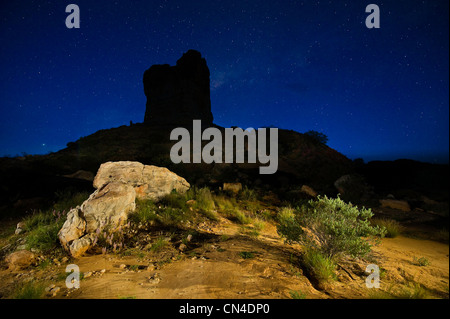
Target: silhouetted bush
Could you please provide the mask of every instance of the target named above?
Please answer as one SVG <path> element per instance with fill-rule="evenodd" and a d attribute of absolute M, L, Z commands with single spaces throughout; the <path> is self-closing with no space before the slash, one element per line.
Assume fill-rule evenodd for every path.
<path fill-rule="evenodd" d="M 308 131 L 303 134 L 310 136 L 311 137 L 318 142 L 326 145 L 328 141 L 328 137 L 324 134 L 323 133 L 312 130 Z"/>

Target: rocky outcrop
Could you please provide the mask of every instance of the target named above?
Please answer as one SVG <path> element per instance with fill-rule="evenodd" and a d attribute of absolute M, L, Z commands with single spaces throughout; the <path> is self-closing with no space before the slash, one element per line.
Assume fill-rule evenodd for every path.
<path fill-rule="evenodd" d="M 205 60 L 198 51 L 193 50 L 189 50 L 177 61 L 176 66 L 162 65 L 154 65 L 145 71 L 143 79 L 144 91 L 147 98 L 146 110 L 144 123 L 155 125 L 168 125 L 179 126 L 192 125 L 192 119 L 201 119 L 203 124 L 210 125 L 213 121 L 213 116 L 211 111 L 210 90 L 210 73 Z"/>
<path fill-rule="evenodd" d="M 386 208 L 384 207 L 400 210 L 406 212 L 410 212 L 411 210 L 411 208 L 408 202 L 404 200 L 386 199 L 381 199 L 380 202 L 382 208 Z"/>
<path fill-rule="evenodd" d="M 101 165 L 95 178 L 93 184 L 95 188 L 99 188 L 106 184 L 113 182 L 118 182 L 132 186 L 135 190 L 137 199 L 145 199 L 158 200 L 175 190 L 179 193 L 184 193 L 190 188 L 190 184 L 183 178 L 172 172 L 166 168 L 149 165 L 144 165 L 138 162 L 123 161 L 121 162 L 108 162 Z"/>
<path fill-rule="evenodd" d="M 343 200 L 348 201 L 355 203 L 356 202 L 365 201 L 373 197 L 374 193 L 372 187 L 365 181 L 364 177 L 358 174 L 348 174 L 343 176 L 342 176 L 334 182 L 334 185 Z"/>
<path fill-rule="evenodd" d="M 136 193 L 132 186 L 118 182 L 111 182 L 98 189 L 81 205 L 71 210 L 68 214 L 67 219 L 60 231 L 58 235 L 62 246 L 74 257 L 79 257 L 87 251 L 91 246 L 95 238 L 94 233 L 98 233 L 102 231 L 114 232 L 118 227 L 126 223 L 129 214 L 135 210 L 135 205 Z"/>
<path fill-rule="evenodd" d="M 166 195 L 171 193 L 174 189 L 181 193 L 187 191 L 190 186 L 187 181 L 165 168 L 144 165 L 138 162 L 110 162 L 102 164 L 94 180 L 94 187 L 98 189 L 81 205 L 73 209 L 68 213 L 66 221 L 58 234 L 62 246 L 75 258 L 79 257 L 92 247 L 97 233 L 106 231 L 110 233 L 115 232 L 119 227 L 127 222 L 129 214 L 133 212 L 136 206 L 135 202 L 136 198 L 157 200 Z"/>

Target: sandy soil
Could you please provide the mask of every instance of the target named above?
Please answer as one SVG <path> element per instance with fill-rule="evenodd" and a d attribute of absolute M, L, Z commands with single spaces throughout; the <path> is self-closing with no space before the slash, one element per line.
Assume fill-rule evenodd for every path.
<path fill-rule="evenodd" d="M 435 241 L 408 238 L 400 236 L 393 239 L 383 239 L 380 245 L 373 248 L 372 260 L 351 260 L 340 262 L 338 272 L 338 281 L 325 286 L 313 284 L 299 267 L 298 258 L 301 252 L 301 247 L 285 245 L 276 232 L 275 226 L 268 223 L 257 239 L 245 233 L 240 226 L 229 222 L 222 222 L 206 228 L 202 242 L 194 243 L 182 254 L 174 247 L 159 254 L 151 253 L 144 253 L 138 256 L 122 256 L 115 254 L 88 256 L 62 264 L 50 266 L 46 269 L 15 272 L 5 269 L 0 270 L 1 293 L 4 297 L 19 281 L 47 278 L 46 282 L 62 288 L 55 295 L 47 294 L 47 298 L 153 298 L 161 299 L 230 298 L 264 298 L 277 299 L 290 298 L 291 291 L 301 291 L 308 299 L 379 298 L 381 291 L 401 291 L 411 288 L 413 283 L 419 283 L 426 289 L 428 298 L 449 298 L 449 246 Z M 64 274 L 67 263 L 76 263 L 82 273 L 91 275 L 81 281 L 81 288 L 69 290 L 64 285 Z M 366 288 L 365 281 L 367 275 L 364 271 L 368 263 L 375 263 L 383 269 L 380 291 Z M 423 256 L 430 263 L 426 266 L 419 266 L 417 260 Z M 242 252 L 251 252 L 251 258 L 242 258 Z"/>

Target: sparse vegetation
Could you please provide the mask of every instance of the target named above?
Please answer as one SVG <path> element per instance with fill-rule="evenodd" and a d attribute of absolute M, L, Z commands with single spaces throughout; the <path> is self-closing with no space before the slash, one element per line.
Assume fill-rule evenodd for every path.
<path fill-rule="evenodd" d="M 397 296 L 398 299 L 424 299 L 428 298 L 428 293 L 424 286 L 419 283 L 409 283 L 408 287 L 403 289 L 402 290 Z"/>
<path fill-rule="evenodd" d="M 195 197 L 194 199 L 196 203 L 195 202 L 195 207 L 200 210 L 203 211 L 211 211 L 215 209 L 215 206 L 213 197 L 211 192 L 210 189 L 205 187 L 200 189 L 195 192 Z"/>
<path fill-rule="evenodd" d="M 45 291 L 45 286 L 41 283 L 37 283 L 33 281 L 29 282 L 20 284 L 16 289 L 12 295 L 13 300 L 14 299 L 42 299 Z"/>
<path fill-rule="evenodd" d="M 251 259 L 255 257 L 255 252 L 247 251 L 241 251 L 240 253 L 239 251 L 239 256 L 244 259 Z"/>
<path fill-rule="evenodd" d="M 134 213 L 129 216 L 130 220 L 137 224 L 141 223 L 146 224 L 153 221 L 157 220 L 157 215 L 156 213 L 157 207 L 152 200 L 138 200 L 140 199 L 136 200 L 136 208 Z"/>
<path fill-rule="evenodd" d="M 65 215 L 59 212 L 53 211 L 42 212 L 40 211 L 34 213 L 23 220 L 26 239 L 26 244 L 28 249 L 37 249 L 45 251 L 55 248 L 58 243 L 58 233 L 62 226 L 65 220 Z"/>
<path fill-rule="evenodd" d="M 155 253 L 160 251 L 168 244 L 168 240 L 164 237 L 159 237 L 156 241 L 152 243 L 150 250 Z"/>
<path fill-rule="evenodd" d="M 308 272 L 312 275 L 320 282 L 329 282 L 336 279 L 336 273 L 335 275 L 336 265 L 332 259 L 333 258 L 323 255 L 320 251 L 310 248 L 305 251 L 302 257 L 302 263 L 306 268 Z"/>
<path fill-rule="evenodd" d="M 232 208 L 234 209 L 227 210 L 223 212 L 223 214 L 224 216 L 232 221 L 245 225 L 251 223 L 252 220 L 243 212 L 237 208 Z"/>
<path fill-rule="evenodd" d="M 239 192 L 238 197 L 239 199 L 247 201 L 256 201 L 258 198 L 258 194 L 256 190 L 248 188 L 247 186 L 244 186 L 242 190 Z"/>
<path fill-rule="evenodd" d="M 377 226 L 381 228 L 386 230 L 385 237 L 390 238 L 394 238 L 401 234 L 402 230 L 402 226 L 397 221 L 390 219 L 374 219 L 370 222 L 373 226 Z"/>
<path fill-rule="evenodd" d="M 296 291 L 292 290 L 289 293 L 290 297 L 293 299 L 306 299 L 306 294 L 304 293 L 300 290 Z"/>
<path fill-rule="evenodd" d="M 419 283 L 410 282 L 404 287 L 394 287 L 393 285 L 389 286 L 386 291 L 379 289 L 371 290 L 369 294 L 369 298 L 374 299 L 426 299 L 429 297 L 429 293 L 425 287 Z"/>
<path fill-rule="evenodd" d="M 26 240 L 26 245 L 28 249 L 37 249 L 41 251 L 48 251 L 57 247 L 59 242 L 58 237 L 58 233 L 64 223 L 66 218 L 66 214 L 70 209 L 79 205 L 88 197 L 87 193 L 62 192 L 57 194 L 58 201 L 53 205 L 53 209 L 45 211 L 36 211 L 23 219 L 23 229 L 25 230 Z"/>
<path fill-rule="evenodd" d="M 430 264 L 429 260 L 425 257 L 419 257 L 421 258 L 413 257 L 413 263 L 418 266 L 422 267 L 429 266 Z"/>
<path fill-rule="evenodd" d="M 55 223 L 48 225 L 44 225 L 37 227 L 31 231 L 29 233 L 27 237 L 26 243 L 28 250 L 33 248 L 38 249 L 41 251 L 47 251 L 54 248 L 58 245 L 58 233 L 62 226 L 62 223 Z"/>
<path fill-rule="evenodd" d="M 279 234 L 289 243 L 298 243 L 303 246 L 302 254 L 292 254 L 286 271 L 295 279 L 305 276 L 313 283 L 329 283 L 335 281 L 340 274 L 341 256 L 364 257 L 369 261 L 377 255 L 368 255 L 373 244 L 383 236 L 393 238 L 401 234 L 402 228 L 397 221 L 390 219 L 373 219 L 371 209 L 359 208 L 338 198 L 319 197 L 313 200 L 303 202 L 301 206 L 284 206 L 277 210 L 273 203 L 268 203 L 260 199 L 257 191 L 245 187 L 237 196 L 230 196 L 221 191 L 214 192 L 207 188 L 192 188 L 185 194 L 172 193 L 157 202 L 149 200 L 136 200 L 136 210 L 129 218 L 129 223 L 113 235 L 100 231 L 94 249 L 104 248 L 106 253 L 118 253 L 118 256 L 130 256 L 142 262 L 157 258 L 153 263 L 157 268 L 180 259 L 201 258 L 205 254 L 194 251 L 206 241 L 205 250 L 221 252 L 223 257 L 234 252 L 228 245 L 235 245 L 234 240 L 244 240 L 256 242 L 261 233 L 268 238 L 275 222 Z M 37 266 L 38 272 L 53 272 L 51 251 L 59 247 L 58 232 L 65 220 L 66 212 L 76 203 L 85 200 L 86 194 L 75 194 L 74 200 L 69 199 L 71 193 L 61 193 L 52 210 L 35 212 L 22 220 L 24 232 L 17 237 L 25 243 L 28 249 L 34 248 L 40 250 L 46 258 L 40 260 Z M 369 298 L 410 299 L 421 299 L 436 295 L 432 290 L 428 291 L 422 284 L 412 282 L 386 290 L 377 289 L 369 292 Z M 218 233 L 216 238 L 210 237 L 204 241 L 203 226 L 210 227 L 207 222 L 220 220 L 223 216 L 234 223 L 232 230 L 239 229 L 235 237 L 232 232 L 225 234 Z M 25 283 L 19 285 L 9 297 L 23 299 L 42 298 L 44 289 L 40 284 Z M 259 256 L 255 248 L 241 246 L 234 254 L 242 262 Z M 430 266 L 430 262 L 427 257 L 412 258 L 412 264 L 422 267 Z M 286 293 L 293 299 L 305 299 L 307 295 L 300 290 L 291 290 Z M 391 276 L 386 276 L 386 270 L 380 267 L 380 276 L 389 282 Z M 67 273 L 52 275 L 59 280 L 65 280 Z M 138 265 L 129 265 L 127 269 L 134 271 L 141 269 Z M 8 233 L 12 238 L 15 228 L 11 228 Z M 131 299 L 135 297 L 120 297 L 124 299 Z M 177 249 L 183 243 L 183 248 Z M 446 228 L 443 232 L 448 235 Z"/>

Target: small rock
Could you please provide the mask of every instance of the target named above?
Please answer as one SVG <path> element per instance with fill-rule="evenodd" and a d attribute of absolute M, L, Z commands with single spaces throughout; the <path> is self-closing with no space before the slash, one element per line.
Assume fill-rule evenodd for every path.
<path fill-rule="evenodd" d="M 84 274 L 84 278 L 86 278 L 91 277 L 93 273 L 90 271 L 85 273 Z"/>
<path fill-rule="evenodd" d="M 67 257 L 63 257 L 61 260 L 62 263 L 64 263 L 68 262 L 69 258 Z"/>
<path fill-rule="evenodd" d="M 100 274 L 104 274 L 106 271 L 106 269 L 102 269 L 100 272 Z"/>
<path fill-rule="evenodd" d="M 306 194 L 312 197 L 317 197 L 318 194 L 314 189 L 307 185 L 303 185 L 300 190 L 301 192 Z"/>
<path fill-rule="evenodd" d="M 189 234 L 186 238 L 187 242 L 190 242 L 192 239 L 192 234 Z"/>
<path fill-rule="evenodd" d="M 192 199 L 187 201 L 186 200 L 186 204 L 189 206 L 194 206 L 196 203 L 196 201 Z"/>
<path fill-rule="evenodd" d="M 54 287 L 55 289 L 55 285 L 53 284 L 45 288 L 45 292 L 49 293 Z"/>
<path fill-rule="evenodd" d="M 184 251 L 187 247 L 186 245 L 182 243 L 183 244 L 180 244 L 178 248 L 180 251 Z"/>
<path fill-rule="evenodd" d="M 120 269 L 124 269 L 128 266 L 126 264 L 122 264 L 120 265 L 119 266 Z"/>
<path fill-rule="evenodd" d="M 50 294 L 51 293 L 54 298 L 61 289 L 61 287 L 54 287 L 54 288 L 50 290 Z"/>
<path fill-rule="evenodd" d="M 157 284 L 159 283 L 161 279 L 160 280 L 159 274 L 155 274 L 151 276 L 150 276 L 148 280 L 149 280 L 149 283 L 153 284 Z"/>
<path fill-rule="evenodd" d="M 19 222 L 16 227 L 15 234 L 17 235 L 23 232 L 25 227 L 25 223 L 23 222 Z"/>
<path fill-rule="evenodd" d="M 57 286 L 55 287 L 50 290 L 50 292 L 55 294 L 56 293 L 60 291 L 61 289 L 62 288 Z"/>
<path fill-rule="evenodd" d="M 21 250 L 12 253 L 6 257 L 5 261 L 6 261 L 8 265 L 10 270 L 18 270 L 26 268 L 30 266 L 34 263 L 36 259 L 36 255 L 33 253 L 29 251 L 25 250 Z"/>
<path fill-rule="evenodd" d="M 25 226 L 25 222 L 19 222 L 16 227 L 19 228 L 23 229 Z"/>

